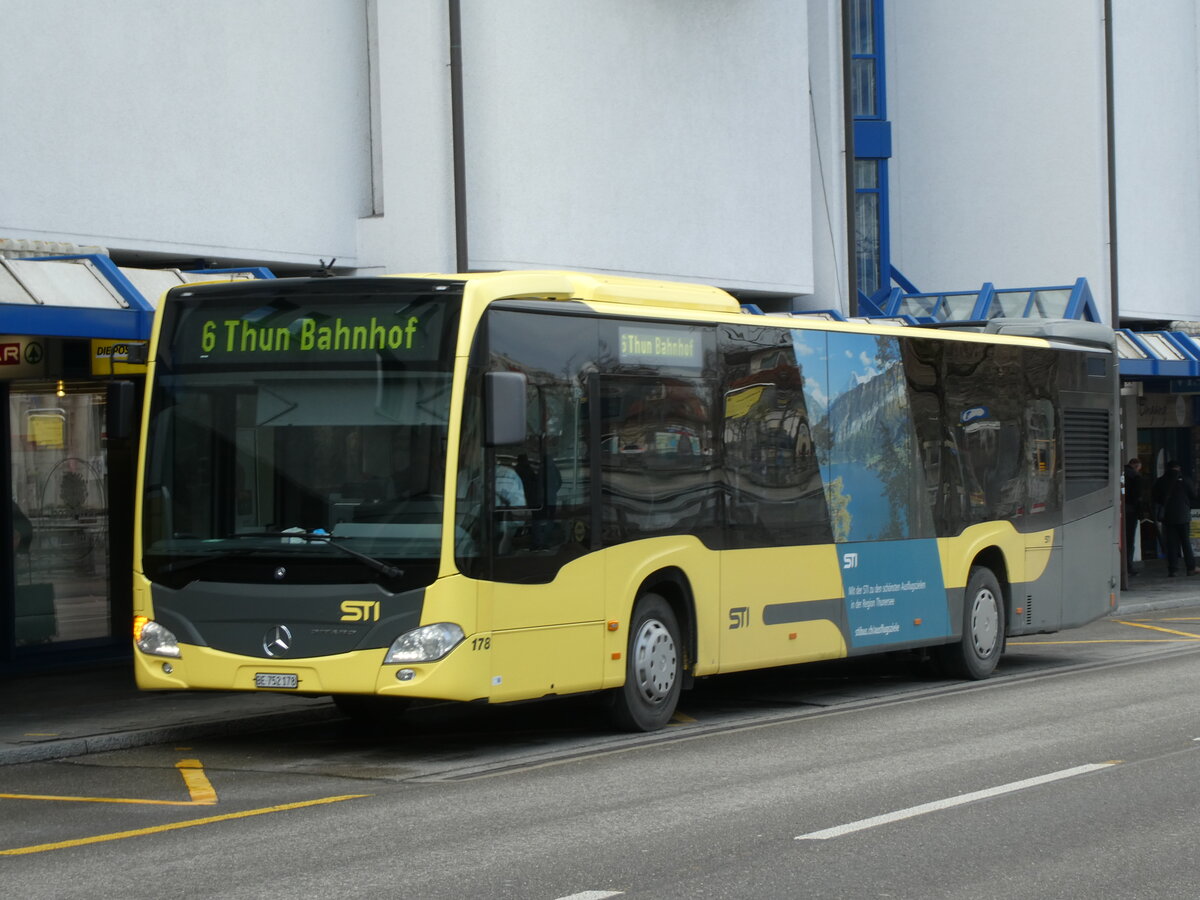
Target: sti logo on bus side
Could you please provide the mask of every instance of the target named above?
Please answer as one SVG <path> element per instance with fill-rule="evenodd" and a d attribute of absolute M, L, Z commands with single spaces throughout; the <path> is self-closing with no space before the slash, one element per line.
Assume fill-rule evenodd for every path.
<path fill-rule="evenodd" d="M 378 621 L 380 617 L 380 601 L 358 601 L 348 600 L 342 602 L 340 607 L 342 612 L 341 621 L 357 622 L 362 621 Z"/>
<path fill-rule="evenodd" d="M 854 568 L 857 568 L 859 563 L 859 554 L 856 552 L 843 553 L 843 570 Z"/>

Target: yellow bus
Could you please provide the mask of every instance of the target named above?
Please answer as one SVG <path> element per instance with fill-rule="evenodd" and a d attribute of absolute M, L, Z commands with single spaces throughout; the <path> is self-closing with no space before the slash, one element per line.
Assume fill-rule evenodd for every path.
<path fill-rule="evenodd" d="M 693 679 L 729 672 L 902 650 L 926 653 L 957 677 L 984 678 L 994 671 L 1008 636 L 1079 626 L 1111 610 L 1117 583 L 1115 508 L 1117 363 L 1109 329 L 1088 323 L 997 320 L 970 331 L 752 314 L 719 288 L 570 272 L 528 272 L 274 280 L 181 286 L 164 295 L 151 344 L 138 493 L 134 586 L 135 675 L 142 689 L 274 691 L 331 696 L 349 714 L 396 711 L 411 699 L 502 702 L 603 691 L 618 727 L 649 731 L 666 725 Z"/>

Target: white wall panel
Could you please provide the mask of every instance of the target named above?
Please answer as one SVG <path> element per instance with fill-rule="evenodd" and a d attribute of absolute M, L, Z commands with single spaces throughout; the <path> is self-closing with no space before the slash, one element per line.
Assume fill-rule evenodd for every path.
<path fill-rule="evenodd" d="M 893 159 L 890 166 L 893 263 L 923 290 L 973 289 L 990 280 L 998 287 L 1069 284 L 1082 275 L 1088 279 L 1099 308 L 1108 313 L 1109 282 L 1103 7 L 1101 0 L 1007 0 L 1003 3 L 963 2 L 959 0 L 907 0 L 887 5 L 889 115 L 893 122 Z"/>
<path fill-rule="evenodd" d="M 1130 0 L 1113 0 L 1115 85 L 1119 300 L 1123 316 L 1163 319 L 1200 319 L 1200 299 L 1195 288 L 1200 281 L 1200 170 L 1197 164 L 1197 148 L 1200 143 L 1196 0 L 1158 0 L 1154 4 Z"/>
<path fill-rule="evenodd" d="M 371 211 L 365 4 L 356 0 L 209 0 L 187 3 L 146 0 L 98 2 L 0 0 L 4 52 L 0 53 L 0 82 L 5 92 L 0 127 L 4 169 L 0 176 L 0 234 L 99 244 L 115 248 L 303 262 L 335 256 L 352 265 L 356 254 L 357 218 Z"/>
<path fill-rule="evenodd" d="M 381 0 L 373 5 L 372 38 L 374 45 L 372 88 L 377 98 L 374 122 L 375 203 L 374 214 L 360 222 L 359 273 L 370 274 L 405 272 L 453 272 L 456 264 L 448 9 L 446 0 Z"/>
<path fill-rule="evenodd" d="M 807 5 L 786 0 L 696 0 L 666 3 L 641 0 L 505 0 L 463 0 L 465 149 L 468 178 L 469 255 L 473 268 L 566 267 L 707 281 L 727 286 L 808 293 L 813 290 L 811 167 L 807 63 Z"/>

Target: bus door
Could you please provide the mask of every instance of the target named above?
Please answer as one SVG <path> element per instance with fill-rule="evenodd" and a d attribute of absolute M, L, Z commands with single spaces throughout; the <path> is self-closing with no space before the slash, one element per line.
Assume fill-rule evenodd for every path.
<path fill-rule="evenodd" d="M 598 688 L 602 681 L 605 622 L 604 568 L 599 554 L 592 553 L 595 534 L 589 444 L 588 376 L 568 374 L 566 361 L 555 356 L 568 354 L 581 328 L 570 319 L 538 316 L 534 325 L 529 314 L 498 312 L 489 316 L 490 344 L 507 371 L 519 370 L 525 377 L 526 423 L 524 439 L 511 444 L 484 448 L 481 438 L 464 432 L 459 482 L 459 517 L 477 545 L 475 560 L 460 560 L 468 574 L 479 578 L 481 630 L 491 630 L 492 701 L 505 701 Z M 468 406 L 463 423 L 481 423 L 483 418 Z M 471 510 L 479 510 L 481 521 L 474 523 Z"/>

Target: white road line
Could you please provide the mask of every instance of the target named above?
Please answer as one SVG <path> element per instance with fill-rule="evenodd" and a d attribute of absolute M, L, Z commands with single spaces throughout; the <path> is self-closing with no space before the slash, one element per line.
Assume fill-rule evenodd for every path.
<path fill-rule="evenodd" d="M 1060 780 L 1114 766 L 1116 761 L 1097 764 L 1087 764 L 967 794 L 928 803 L 819 831 L 797 836 L 794 840 L 824 840 L 937 811 L 942 810 Z"/>
<path fill-rule="evenodd" d="M 605 900 L 612 897 L 621 895 L 625 892 L 619 891 L 586 891 L 559 898 L 556 900 Z"/>

